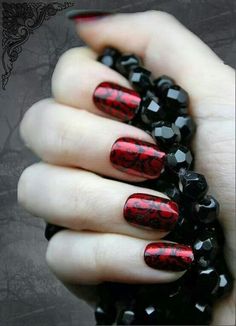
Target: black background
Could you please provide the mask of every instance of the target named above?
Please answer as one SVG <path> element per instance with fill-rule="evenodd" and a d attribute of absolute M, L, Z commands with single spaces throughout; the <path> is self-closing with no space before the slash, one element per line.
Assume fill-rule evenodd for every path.
<path fill-rule="evenodd" d="M 38 219 L 33 218 L 16 204 L 16 190 L 18 178 L 25 167 L 37 160 L 23 145 L 19 139 L 18 132 L 18 127 L 22 114 L 35 102 L 50 95 L 50 79 L 55 65 L 60 55 L 69 48 L 80 45 L 80 41 L 75 34 L 73 24 L 65 19 L 65 11 L 61 11 L 46 21 L 34 32 L 23 46 L 22 51 L 14 65 L 6 90 L 0 90 L 1 95 L 0 100 L 0 325 L 7 326 L 50 326 L 95 325 L 91 309 L 83 302 L 74 297 L 55 279 L 46 266 L 44 256 L 47 244 L 43 236 L 44 223 Z M 115 0 L 111 1 L 99 0 L 85 0 L 83 1 L 75 1 L 74 7 L 85 9 L 93 8 L 106 9 L 115 9 L 120 12 L 132 12 L 153 9 L 166 11 L 176 16 L 179 20 L 200 37 L 228 64 L 234 66 L 236 55 L 235 20 L 236 22 L 235 0 L 142 0 L 137 1 Z M 4 1 L 10 4 L 17 1 Z M 51 1 L 44 1 L 45 5 Z"/>

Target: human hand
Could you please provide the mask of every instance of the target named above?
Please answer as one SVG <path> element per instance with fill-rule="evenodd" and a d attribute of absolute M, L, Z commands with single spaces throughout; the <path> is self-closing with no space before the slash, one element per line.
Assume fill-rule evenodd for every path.
<path fill-rule="evenodd" d="M 49 243 L 47 254 L 47 260 L 51 268 L 63 282 L 75 284 L 96 284 L 103 281 L 111 281 L 152 283 L 172 281 L 181 276 L 183 272 L 154 270 L 146 265 L 143 259 L 143 251 L 150 241 L 161 239 L 166 233 L 155 230 L 141 229 L 129 224 L 124 220 L 122 210 L 125 202 L 130 195 L 136 193 L 152 194 L 159 197 L 164 195 L 154 191 L 126 184 L 125 181 L 142 181 L 143 177 L 122 172 L 109 162 L 109 153 L 114 142 L 121 137 L 129 137 L 154 143 L 151 137 L 143 131 L 114 120 L 96 107 L 93 101 L 93 92 L 102 81 L 110 81 L 123 86 L 130 87 L 127 81 L 117 73 L 95 61 L 96 53 L 101 51 L 107 45 L 112 46 L 124 52 L 135 53 L 143 58 L 145 67 L 150 70 L 157 76 L 165 74 L 170 76 L 189 93 L 191 102 L 191 112 L 198 126 L 193 146 L 196 157 L 195 164 L 197 171 L 205 175 L 210 186 L 211 193 L 215 195 L 221 205 L 221 219 L 226 235 L 226 255 L 232 271 L 235 271 L 234 167 L 234 70 L 227 66 L 204 44 L 173 18 L 167 14 L 159 12 L 148 12 L 137 14 L 125 14 L 106 17 L 97 21 L 77 25 L 79 34 L 93 50 L 78 48 L 70 50 L 62 56 L 55 70 L 52 82 L 54 100 L 44 100 L 37 103 L 26 113 L 21 125 L 21 134 L 26 143 L 45 163 L 36 164 L 26 169 L 20 179 L 18 192 L 19 200 L 26 209 L 51 223 L 61 225 L 69 229 L 61 232 L 54 236 Z M 234 300 L 233 295 L 218 304 L 215 310 L 214 324 L 229 325 L 234 323 Z M 106 179 L 98 175 L 110 177 L 124 182 Z"/>

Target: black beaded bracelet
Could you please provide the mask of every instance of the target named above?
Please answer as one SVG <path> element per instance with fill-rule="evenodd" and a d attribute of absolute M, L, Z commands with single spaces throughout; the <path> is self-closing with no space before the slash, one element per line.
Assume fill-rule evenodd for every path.
<path fill-rule="evenodd" d="M 218 220 L 219 210 L 219 204 L 213 196 L 207 195 L 208 187 L 207 182 L 204 176 L 194 171 L 193 155 L 190 149 L 190 144 L 196 128 L 194 121 L 188 113 L 189 99 L 187 92 L 175 84 L 174 80 L 166 76 L 162 76 L 156 79 L 151 80 L 151 72 L 141 67 L 141 61 L 136 55 L 122 54 L 114 48 L 107 48 L 97 60 L 118 72 L 128 79 L 133 88 L 139 93 L 141 100 L 137 110 L 131 114 L 127 113 L 126 123 L 142 129 L 151 135 L 159 147 L 165 154 L 165 166 L 159 178 L 146 181 L 138 185 L 163 192 L 170 198 L 179 204 L 180 216 L 174 229 L 163 239 L 191 246 L 194 253 L 194 262 L 186 273 L 177 281 L 166 284 L 126 284 L 106 282 L 99 285 L 99 300 L 95 312 L 97 325 L 206 325 L 210 323 L 212 316 L 212 307 L 215 300 L 226 295 L 232 290 L 233 280 L 224 258 L 224 233 Z M 52 225 L 47 225 L 45 235 L 48 240 L 63 228 Z"/>

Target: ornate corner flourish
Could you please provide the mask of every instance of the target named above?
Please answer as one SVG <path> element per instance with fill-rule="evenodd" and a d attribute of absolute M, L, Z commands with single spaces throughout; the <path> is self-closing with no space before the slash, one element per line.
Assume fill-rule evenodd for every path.
<path fill-rule="evenodd" d="M 2 57 L 3 72 L 2 77 L 2 89 L 5 90 L 12 71 L 14 63 L 17 59 L 22 50 L 22 46 L 29 38 L 32 33 L 42 25 L 44 21 L 49 19 L 57 14 L 57 13 L 74 5 L 74 2 L 68 2 L 60 3 L 56 2 L 48 3 L 39 2 L 35 3 L 10 3 L 2 2 L 2 46 L 3 50 Z"/>

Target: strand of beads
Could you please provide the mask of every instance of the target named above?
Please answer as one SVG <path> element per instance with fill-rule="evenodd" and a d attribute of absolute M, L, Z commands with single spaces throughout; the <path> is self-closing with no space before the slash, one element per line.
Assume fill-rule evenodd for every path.
<path fill-rule="evenodd" d="M 188 112 L 189 100 L 188 93 L 167 76 L 162 76 L 156 79 L 151 80 L 151 72 L 141 66 L 141 61 L 135 54 L 122 54 L 114 48 L 107 48 L 97 60 L 115 70 L 127 78 L 132 86 L 140 95 L 142 100 L 134 118 L 126 123 L 140 128 L 151 134 L 159 147 L 166 152 L 165 170 L 158 179 L 144 182 L 141 185 L 163 192 L 179 204 L 181 214 L 175 229 L 164 239 L 193 246 L 195 262 L 189 270 L 177 281 L 169 284 L 135 285 L 130 285 L 115 283 L 104 283 L 100 285 L 100 301 L 97 306 L 95 314 L 98 325 L 112 324 L 123 325 L 160 325 L 209 324 L 212 317 L 212 307 L 215 300 L 228 294 L 232 288 L 232 278 L 225 261 L 223 252 L 224 242 L 224 234 L 218 220 L 219 212 L 219 204 L 213 196 L 207 195 L 208 189 L 207 181 L 204 176 L 194 171 L 193 156 L 190 149 L 190 143 L 196 128 L 194 121 Z"/>

